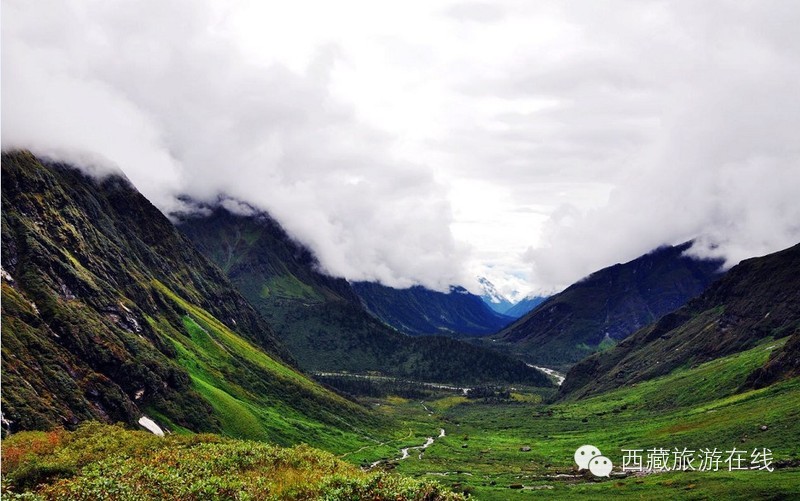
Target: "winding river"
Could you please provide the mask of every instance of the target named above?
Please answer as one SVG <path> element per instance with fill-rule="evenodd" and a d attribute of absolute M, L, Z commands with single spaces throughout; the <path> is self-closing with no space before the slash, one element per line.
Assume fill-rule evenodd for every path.
<path fill-rule="evenodd" d="M 446 436 L 445 428 L 440 428 L 438 437 L 427 437 L 423 445 L 407 447 L 400 449 L 401 456 L 394 459 L 398 461 L 406 459 L 411 456 L 410 450 L 419 450 L 418 459 L 422 459 L 426 449 L 434 443 L 437 438 L 441 438 Z M 371 469 L 382 463 L 386 462 L 389 460 L 381 459 L 370 464 L 369 468 Z"/>

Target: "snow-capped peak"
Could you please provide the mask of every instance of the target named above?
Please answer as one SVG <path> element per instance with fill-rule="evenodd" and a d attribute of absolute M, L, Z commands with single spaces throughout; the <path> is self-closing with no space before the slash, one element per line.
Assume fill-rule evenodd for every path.
<path fill-rule="evenodd" d="M 509 302 L 507 298 L 500 293 L 496 288 L 489 280 L 484 277 L 479 277 L 478 280 L 479 283 L 483 292 L 482 296 L 488 301 L 495 304 L 501 304 L 499 303 Z"/>

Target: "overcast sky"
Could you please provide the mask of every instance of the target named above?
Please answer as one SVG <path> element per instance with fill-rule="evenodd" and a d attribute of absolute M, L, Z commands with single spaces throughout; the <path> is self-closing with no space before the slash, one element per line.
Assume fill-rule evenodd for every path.
<path fill-rule="evenodd" d="M 225 196 L 270 211 L 296 239 L 310 246 L 328 272 L 355 280 L 378 280 L 397 287 L 418 283 L 438 289 L 457 283 L 471 287 L 476 275 L 486 276 L 506 294 L 557 290 L 604 266 L 632 259 L 658 246 L 698 238 L 697 255 L 723 255 L 730 263 L 797 244 L 800 234 L 800 1 L 587 1 L 583 2 L 321 1 L 204 3 L 196 0 L 94 1 L 2 0 L 2 148 L 19 147 L 77 162 L 119 167 L 145 195 L 166 212 L 180 208 L 174 196 L 185 193 L 206 201 Z"/>

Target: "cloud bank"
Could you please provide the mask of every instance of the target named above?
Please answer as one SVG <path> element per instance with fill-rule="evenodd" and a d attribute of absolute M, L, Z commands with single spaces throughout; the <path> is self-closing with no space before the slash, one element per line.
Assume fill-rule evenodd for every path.
<path fill-rule="evenodd" d="M 42 154 L 70 159 L 88 153 L 122 169 L 137 187 L 165 212 L 181 208 L 175 195 L 187 194 L 200 200 L 215 200 L 221 193 L 268 211 L 294 236 L 314 250 L 324 270 L 355 280 L 379 280 L 390 285 L 407 286 L 417 283 L 440 289 L 462 281 L 461 250 L 449 234 L 450 208 L 430 169 L 392 156 L 392 139 L 385 133 L 360 123 L 349 106 L 333 98 L 327 90 L 329 68 L 336 50 L 321 50 L 305 72 L 299 73 L 281 64 L 251 64 L 230 39 L 214 30 L 226 14 L 195 1 L 158 1 L 132 2 L 5 2 L 3 14 L 3 149 L 25 147 Z"/>
<path fill-rule="evenodd" d="M 393 286 L 420 284 L 443 290 L 453 282 L 475 287 L 474 275 L 485 275 L 506 294 L 559 289 L 602 267 L 632 259 L 660 245 L 696 238 L 695 255 L 725 257 L 730 264 L 800 242 L 800 140 L 800 37 L 800 4 L 791 1 L 635 2 L 412 1 L 395 4 L 356 1 L 324 2 L 72 1 L 4 1 L 2 21 L 2 148 L 24 147 L 64 159 L 117 166 L 164 212 L 182 208 L 176 196 L 184 193 L 203 201 L 238 200 L 270 212 L 292 235 L 312 249 L 327 272 L 354 280 L 378 280 Z"/>

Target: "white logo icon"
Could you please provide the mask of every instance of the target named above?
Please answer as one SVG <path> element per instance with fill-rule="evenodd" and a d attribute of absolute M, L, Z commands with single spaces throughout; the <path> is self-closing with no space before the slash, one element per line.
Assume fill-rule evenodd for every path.
<path fill-rule="evenodd" d="M 583 445 L 577 449 L 574 455 L 574 459 L 580 470 L 589 468 L 590 460 L 597 456 L 601 456 L 599 449 L 591 445 Z"/>
<path fill-rule="evenodd" d="M 577 449 L 574 455 L 574 459 L 580 470 L 587 469 L 594 475 L 600 477 L 609 477 L 613 467 L 611 460 L 601 454 L 600 450 L 596 447 L 591 445 L 583 445 Z"/>
<path fill-rule="evenodd" d="M 594 475 L 600 477 L 609 477 L 612 470 L 613 464 L 607 457 L 603 456 L 597 456 L 590 461 L 589 468 L 590 472 Z"/>

